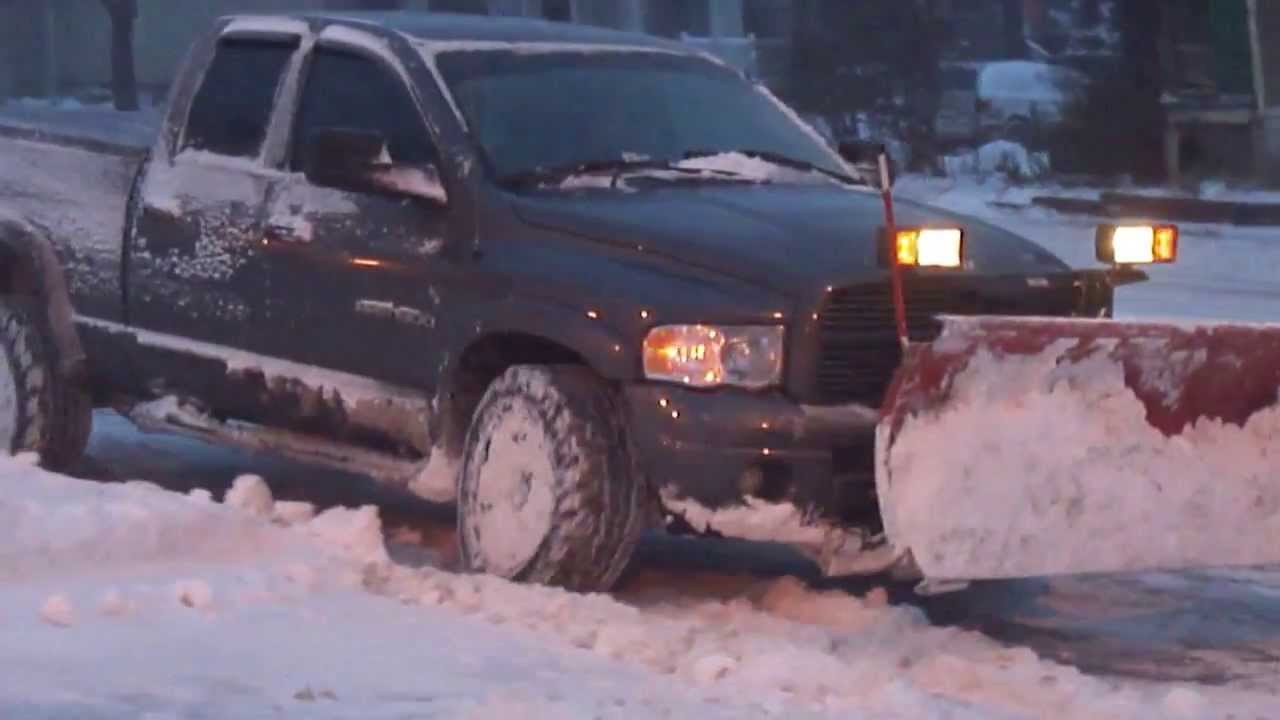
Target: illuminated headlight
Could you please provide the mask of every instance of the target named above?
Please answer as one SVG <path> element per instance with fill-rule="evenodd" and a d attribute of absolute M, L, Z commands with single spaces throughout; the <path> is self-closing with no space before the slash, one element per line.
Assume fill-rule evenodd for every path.
<path fill-rule="evenodd" d="M 898 230 L 895 234 L 893 251 L 896 264 L 906 266 L 957 268 L 961 266 L 963 261 L 963 231 L 956 228 L 922 228 Z"/>
<path fill-rule="evenodd" d="M 780 326 L 742 326 L 728 327 L 704 325 L 670 325 L 653 328 L 646 337 L 643 349 L 643 365 L 647 379 L 674 382 L 701 388 L 729 385 L 757 389 L 779 384 L 781 378 L 784 335 L 784 328 Z"/>
<path fill-rule="evenodd" d="M 1103 225 L 1098 227 L 1096 245 L 1096 257 L 1103 262 L 1119 265 L 1129 265 L 1163 263 L 1175 262 L 1177 254 L 1178 232 L 1177 227 L 1172 225 Z"/>

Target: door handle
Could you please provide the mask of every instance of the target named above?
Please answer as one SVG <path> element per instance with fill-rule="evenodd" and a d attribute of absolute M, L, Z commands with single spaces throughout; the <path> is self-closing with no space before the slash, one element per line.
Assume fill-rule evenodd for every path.
<path fill-rule="evenodd" d="M 263 227 L 262 244 L 267 247 L 297 247 L 305 245 L 310 241 L 310 229 L 304 224 L 300 226 L 282 223 L 268 223 Z"/>
<path fill-rule="evenodd" d="M 292 242 L 296 242 L 300 240 L 297 236 L 295 230 L 292 226 L 282 224 L 270 223 L 265 226 L 264 232 L 264 236 L 267 241 L 274 242 L 280 242 L 285 241 Z"/>

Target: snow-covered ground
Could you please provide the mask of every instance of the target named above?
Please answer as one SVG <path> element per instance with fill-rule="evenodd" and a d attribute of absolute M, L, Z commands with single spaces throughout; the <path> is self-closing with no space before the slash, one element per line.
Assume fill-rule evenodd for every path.
<path fill-rule="evenodd" d="M 1278 701 L 1273 668 L 1226 686 L 1206 684 L 1185 668 L 1210 652 L 1186 651 L 1172 674 L 1143 666 L 1133 650 L 1183 642 L 1176 627 L 1215 604 L 1232 612 L 1220 653 L 1247 647 L 1246 660 L 1257 661 L 1272 630 L 1254 619 L 1251 633 L 1239 629 L 1243 609 L 1280 608 L 1274 577 L 1241 573 L 1209 582 L 1171 574 L 1105 582 L 1071 578 L 1060 587 L 1000 582 L 921 604 L 889 602 L 899 590 L 868 585 L 818 589 L 802 581 L 806 566 L 758 547 L 747 553 L 734 544 L 652 538 L 620 590 L 612 596 L 585 596 L 454 573 L 447 525 L 381 524 L 379 507 L 396 516 L 398 500 L 354 482 L 334 496 L 333 485 L 352 479 L 175 439 L 139 435 L 116 415 L 100 412 L 92 452 L 97 470 L 125 478 L 147 472 L 160 484 L 86 481 L 46 473 L 17 461 L 0 461 L 0 638 L 0 718 L 221 718 L 225 717 L 622 718 L 674 717 L 1008 718 L 1267 717 Z M 314 513 L 298 501 L 277 501 L 255 478 L 242 478 L 220 503 L 231 477 L 248 469 L 268 473 L 279 495 L 355 505 Z M 1198 585 L 1215 588 L 1179 615 Z M 1012 644 L 960 627 L 971 623 Z M 1113 653 L 1129 666 L 1106 666 Z"/>

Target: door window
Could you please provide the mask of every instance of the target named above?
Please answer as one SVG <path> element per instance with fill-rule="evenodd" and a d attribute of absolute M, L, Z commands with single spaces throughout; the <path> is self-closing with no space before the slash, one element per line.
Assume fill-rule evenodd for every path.
<path fill-rule="evenodd" d="M 257 157 L 266 134 L 277 92 L 286 67 L 297 47 L 297 41 L 285 42 L 253 40 L 227 39 L 220 42 L 213 60 L 192 103 L 182 147 L 237 157 Z"/>

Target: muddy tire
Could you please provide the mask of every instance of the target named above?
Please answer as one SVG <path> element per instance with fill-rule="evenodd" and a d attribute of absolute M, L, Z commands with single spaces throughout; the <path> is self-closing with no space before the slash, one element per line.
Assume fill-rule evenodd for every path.
<path fill-rule="evenodd" d="M 28 304 L 11 298 L 0 298 L 0 452 L 15 454 L 33 452 L 39 455 L 43 466 L 53 469 L 63 469 L 79 460 L 85 449 L 91 429 L 92 407 L 88 397 L 81 388 L 63 386 L 60 382 L 51 350 L 52 345 Z"/>
<path fill-rule="evenodd" d="M 644 526 L 646 503 L 642 475 L 636 468 L 614 392 L 586 368 L 568 366 L 519 366 L 511 368 L 491 384 L 473 416 L 465 447 L 458 496 L 458 532 L 462 563 L 466 568 L 524 582 L 547 584 L 585 592 L 610 590 L 625 569 Z"/>

